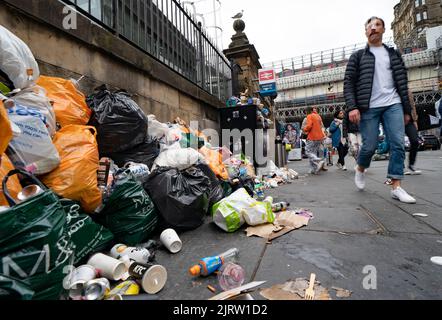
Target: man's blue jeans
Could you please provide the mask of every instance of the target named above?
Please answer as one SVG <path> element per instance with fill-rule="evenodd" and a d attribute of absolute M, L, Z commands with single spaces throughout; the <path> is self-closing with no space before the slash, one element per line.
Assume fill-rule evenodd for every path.
<path fill-rule="evenodd" d="M 363 141 L 358 160 L 358 165 L 365 168 L 369 168 L 371 163 L 372 158 L 378 146 L 379 125 L 382 123 L 386 137 L 390 145 L 390 157 L 387 178 L 398 180 L 402 180 L 404 176 L 405 146 L 404 141 L 405 130 L 403 108 L 401 104 L 396 104 L 391 106 L 379 108 L 372 108 L 365 112 L 361 113 L 360 131 L 362 136 Z"/>

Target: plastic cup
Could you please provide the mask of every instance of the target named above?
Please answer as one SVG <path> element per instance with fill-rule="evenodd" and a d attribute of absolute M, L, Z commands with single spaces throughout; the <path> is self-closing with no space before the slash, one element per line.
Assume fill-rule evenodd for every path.
<path fill-rule="evenodd" d="M 217 277 L 219 282 L 220 287 L 225 291 L 240 287 L 244 283 L 245 279 L 245 273 L 244 269 L 240 266 L 234 263 L 229 262 L 229 263 L 223 265 L 220 269 Z"/>
<path fill-rule="evenodd" d="M 175 230 L 171 229 L 166 229 L 161 233 L 160 238 L 161 243 L 172 253 L 177 253 L 181 250 L 182 246 L 182 243 L 178 235 Z"/>
<path fill-rule="evenodd" d="M 127 268 L 124 262 L 113 258 L 109 256 L 99 253 L 98 253 L 89 258 L 88 264 L 96 268 L 99 272 L 101 276 L 111 280 L 117 281 L 121 279 L 123 275 L 127 272 Z"/>

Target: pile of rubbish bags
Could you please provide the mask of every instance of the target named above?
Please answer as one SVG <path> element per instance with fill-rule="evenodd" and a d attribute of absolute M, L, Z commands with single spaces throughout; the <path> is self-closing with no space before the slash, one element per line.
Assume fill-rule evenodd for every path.
<path fill-rule="evenodd" d="M 179 118 L 171 123 L 161 123 L 152 115 L 146 115 L 128 93 L 122 90 L 113 91 L 103 85 L 87 96 L 79 90 L 79 81 L 41 75 L 36 61 L 26 44 L 0 25 L 0 260 L 0 298 L 25 299 L 102 299 L 104 295 L 91 295 L 87 288 L 71 287 L 72 281 L 65 281 L 67 269 L 71 278 L 87 272 L 87 268 L 77 269 L 74 265 L 114 263 L 121 272 L 116 276 L 101 270 L 101 286 L 111 289 L 105 280 L 116 282 L 118 288 L 128 290 L 136 285 L 131 279 L 137 279 L 137 272 L 153 261 L 154 254 L 144 254 L 143 258 L 127 260 L 124 255 L 111 255 L 111 249 L 120 243 L 145 253 L 148 247 L 140 245 L 149 242 L 156 231 L 171 228 L 179 232 L 199 228 L 208 216 L 222 229 L 228 232 L 236 231 L 245 223 L 252 225 L 271 222 L 275 219 L 270 205 L 262 200 L 263 190 L 296 178 L 293 173 L 269 166 L 264 180 L 257 179 L 252 161 L 240 155 L 232 155 L 227 148 L 213 148 L 201 132 L 191 128 Z M 140 286 L 149 294 L 160 291 L 167 277 L 163 266 L 154 265 L 144 271 L 153 269 L 162 275 L 155 290 L 144 283 Z M 104 251 L 108 254 L 96 257 Z M 98 279 L 95 273 L 91 280 Z"/>

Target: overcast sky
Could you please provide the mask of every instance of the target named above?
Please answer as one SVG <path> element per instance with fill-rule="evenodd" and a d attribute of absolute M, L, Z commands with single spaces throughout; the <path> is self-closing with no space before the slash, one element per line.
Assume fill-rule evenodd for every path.
<path fill-rule="evenodd" d="M 257 0 L 220 0 L 221 6 L 217 0 L 195 0 L 194 3 L 197 13 L 203 14 L 208 32 L 214 36 L 216 30 L 214 21 L 213 4 L 215 2 L 217 25 L 223 29 L 223 38 L 219 34 L 218 43 L 227 48 L 234 33 L 232 16 L 244 9 L 243 19 L 247 25 L 245 31 L 250 42 L 254 44 L 260 56 L 260 62 L 265 63 L 329 49 L 341 47 L 366 41 L 363 24 L 369 17 L 375 15 L 383 18 L 386 23 L 386 32 L 384 39 L 392 35 L 391 26 L 394 16 L 393 8 L 400 0 L 273 0 L 269 1 Z"/>

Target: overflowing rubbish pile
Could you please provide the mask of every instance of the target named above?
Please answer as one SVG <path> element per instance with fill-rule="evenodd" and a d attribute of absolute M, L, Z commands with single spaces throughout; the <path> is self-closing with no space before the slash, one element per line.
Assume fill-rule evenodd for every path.
<path fill-rule="evenodd" d="M 257 105 L 257 122 L 259 127 L 266 129 L 270 128 L 273 122 L 270 118 L 271 112 L 269 108 L 262 103 L 261 99 L 252 97 L 251 98 L 248 87 L 245 91 L 240 93 L 240 97 L 234 96 L 230 97 L 226 102 L 226 107 L 235 107 L 244 106 Z"/>
<path fill-rule="evenodd" d="M 177 232 L 198 229 L 209 215 L 218 227 L 227 232 L 234 232 L 245 224 L 253 226 L 275 222 L 275 212 L 287 209 L 287 204 L 276 204 L 265 198 L 264 191 L 297 178 L 297 173 L 292 170 L 279 169 L 272 162 L 261 176 L 257 176 L 251 160 L 241 155 L 234 155 L 226 148 L 213 148 L 201 132 L 191 128 L 179 118 L 170 123 L 161 123 L 152 115 L 146 115 L 126 91 L 111 91 L 103 85 L 87 96 L 79 90 L 79 81 L 41 75 L 36 61 L 27 45 L 6 29 L 0 26 L 0 195 L 0 296 L 16 299 L 131 300 L 153 299 L 165 286 L 168 276 L 166 268 L 155 262 L 155 251 L 165 247 L 171 254 L 179 254 L 182 245 Z M 228 252 L 203 259 L 188 271 L 195 276 L 217 272 L 222 289 L 229 290 L 244 284 L 244 273 L 235 256 L 238 250 L 234 248 Z M 152 239 L 155 232 L 160 233 L 160 244 Z"/>

